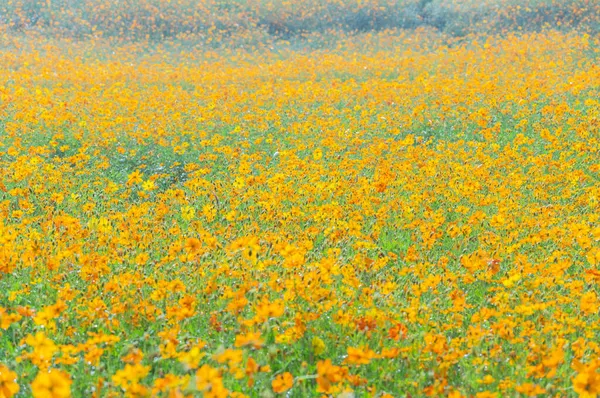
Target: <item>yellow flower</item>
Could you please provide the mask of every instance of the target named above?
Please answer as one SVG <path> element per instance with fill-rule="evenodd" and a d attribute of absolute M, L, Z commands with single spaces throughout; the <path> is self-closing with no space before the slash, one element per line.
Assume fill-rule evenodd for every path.
<path fill-rule="evenodd" d="M 515 274 L 510 277 L 502 281 L 503 285 L 507 288 L 512 288 L 515 284 L 517 282 L 521 279 L 521 275 L 519 274 Z"/>
<path fill-rule="evenodd" d="M 201 351 L 203 344 L 200 344 L 193 347 L 188 351 L 179 354 L 178 358 L 181 363 L 183 363 L 186 369 L 194 369 L 198 368 L 201 358 L 207 354 Z"/>
<path fill-rule="evenodd" d="M 34 335 L 28 335 L 25 339 L 25 343 L 33 348 L 33 352 L 27 356 L 31 359 L 33 363 L 40 367 L 47 366 L 51 360 L 53 356 L 58 350 L 57 346 L 55 344 L 51 339 L 47 338 L 44 332 L 39 332 Z"/>
<path fill-rule="evenodd" d="M 483 377 L 485 378 L 478 380 L 479 383 L 484 384 L 490 384 L 494 383 L 495 379 L 490 375 L 489 374 L 485 376 Z"/>
<path fill-rule="evenodd" d="M 128 179 L 126 183 L 127 186 L 130 186 L 135 184 L 142 183 L 143 181 L 141 172 L 138 170 L 137 170 L 132 173 L 128 175 Z"/>
<path fill-rule="evenodd" d="M 323 340 L 316 336 L 312 339 L 311 343 L 313 351 L 313 352 L 316 356 L 320 355 L 325 351 L 326 347 L 325 342 L 324 344 Z"/>
<path fill-rule="evenodd" d="M 70 390 L 72 382 L 70 376 L 66 372 L 56 369 L 51 369 L 48 371 L 40 371 L 32 383 L 31 386 L 33 397 L 38 398 L 63 398 L 71 396 L 71 390 Z"/>
<path fill-rule="evenodd" d="M 498 394 L 492 392 L 486 391 L 482 392 L 480 392 L 475 395 L 476 398 L 497 398 L 498 396 Z"/>
<path fill-rule="evenodd" d="M 195 210 L 193 207 L 189 206 L 183 206 L 181 209 L 181 215 L 184 220 L 188 221 L 192 220 L 195 216 Z"/>
<path fill-rule="evenodd" d="M 319 148 L 317 148 L 313 153 L 313 158 L 316 162 L 317 161 L 321 159 L 322 159 L 323 155 L 322 150 Z"/>
<path fill-rule="evenodd" d="M 113 375 L 112 380 L 114 384 L 126 390 L 132 386 L 137 385 L 141 379 L 147 376 L 150 371 L 151 367 L 138 364 L 130 365 L 132 364 L 126 364 L 124 368 L 118 371 Z"/>
<path fill-rule="evenodd" d="M 156 189 L 156 185 L 154 181 L 150 180 L 146 180 L 142 185 L 143 190 L 146 191 L 151 191 L 155 189 Z"/>

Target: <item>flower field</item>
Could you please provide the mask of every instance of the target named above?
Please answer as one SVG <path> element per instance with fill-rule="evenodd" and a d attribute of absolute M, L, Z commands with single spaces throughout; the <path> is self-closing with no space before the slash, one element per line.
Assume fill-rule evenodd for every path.
<path fill-rule="evenodd" d="M 600 36 L 591 29 L 560 28 L 558 21 L 600 21 L 600 11 L 592 1 L 563 15 L 548 2 L 531 2 L 555 11 L 543 30 L 527 31 L 506 24 L 488 33 L 477 31 L 457 35 L 434 26 L 349 32 L 339 28 L 275 37 L 258 18 L 287 10 L 286 18 L 317 18 L 316 3 L 330 10 L 334 1 L 311 1 L 299 9 L 263 5 L 237 35 L 230 32 L 243 10 L 234 7 L 215 25 L 214 3 L 201 22 L 227 28 L 189 31 L 157 40 L 145 31 L 160 28 L 154 19 L 137 20 L 137 35 L 93 14 L 105 31 L 131 35 L 132 41 L 73 35 L 57 22 L 30 31 L 0 24 L 0 160 L 0 397 L 311 397 L 491 397 L 517 396 L 596 397 L 600 392 Z M 52 3 L 29 1 L 13 12 L 26 20 L 35 7 L 57 20 L 95 31 L 84 9 L 100 3 L 90 0 L 75 11 L 45 9 Z M 162 17 L 176 27 L 197 21 L 178 12 L 194 2 L 142 1 L 145 16 L 166 8 Z M 470 1 L 443 1 L 442 5 L 473 16 Z M 398 2 L 372 0 L 356 7 L 396 7 Z M 501 16 L 522 6 L 510 0 Z"/>

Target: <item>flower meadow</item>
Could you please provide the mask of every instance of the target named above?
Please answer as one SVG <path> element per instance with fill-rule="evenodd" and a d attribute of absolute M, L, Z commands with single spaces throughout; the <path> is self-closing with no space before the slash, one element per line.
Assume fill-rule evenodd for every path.
<path fill-rule="evenodd" d="M 567 13 L 554 2 L 492 2 L 444 1 L 442 5 L 468 21 L 500 15 L 488 30 L 460 33 L 431 25 L 376 30 L 377 14 L 366 14 L 371 28 L 351 31 L 334 24 L 310 25 L 328 9 L 331 23 L 342 12 L 400 6 L 390 1 L 349 3 L 337 10 L 333 1 L 293 3 L 264 2 L 255 15 L 241 13 L 239 3 L 208 3 L 192 13 L 193 1 L 97 2 L 89 0 L 71 8 L 34 1 L 9 3 L 16 17 L 0 20 L 0 237 L 0 397 L 375 397 L 597 397 L 600 391 L 600 36 L 574 21 L 600 21 L 596 2 L 574 2 Z M 505 21 L 535 11 L 545 27 L 530 31 Z M 301 23 L 308 31 L 277 30 L 260 22 L 262 17 Z M 195 32 L 193 15 L 212 27 Z M 433 16 L 435 2 L 419 2 Z M 167 25 L 182 32 L 165 35 Z"/>

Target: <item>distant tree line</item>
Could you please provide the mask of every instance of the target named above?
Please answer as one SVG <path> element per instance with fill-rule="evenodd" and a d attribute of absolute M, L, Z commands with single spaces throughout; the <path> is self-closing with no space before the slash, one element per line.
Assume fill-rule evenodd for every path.
<path fill-rule="evenodd" d="M 124 0 L 119 2 L 102 0 L 22 0 L 3 3 L 0 7 L 0 27 L 10 31 L 36 31 L 46 34 L 77 38 L 89 36 L 118 37 L 129 39 L 150 39 L 173 38 L 183 35 L 227 34 L 242 31 L 260 30 L 275 38 L 287 39 L 309 33 L 326 32 L 331 29 L 352 32 L 378 31 L 388 29 L 413 29 L 419 27 L 430 27 L 454 36 L 485 32 L 491 33 L 512 30 L 534 31 L 545 28 L 578 29 L 596 35 L 600 30 L 600 2 L 585 0 L 560 1 L 556 0 L 519 1 L 515 0 L 486 0 L 456 3 L 450 0 L 306 0 L 301 2 L 262 0 Z"/>

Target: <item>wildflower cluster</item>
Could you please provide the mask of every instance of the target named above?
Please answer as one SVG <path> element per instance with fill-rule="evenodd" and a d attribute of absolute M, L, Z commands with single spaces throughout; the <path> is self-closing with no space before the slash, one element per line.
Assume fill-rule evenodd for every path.
<path fill-rule="evenodd" d="M 344 36 L 328 51 L 294 48 L 191 51 L 184 43 L 122 42 L 118 47 L 96 39 L 74 41 L 58 37 L 37 39 L 5 31 L 0 64 L 0 397 L 131 396 L 342 396 L 544 396 L 600 396 L 600 163 L 599 38 L 585 33 L 548 30 L 539 33 L 473 36 L 461 41 L 435 31 L 422 29 Z"/>

